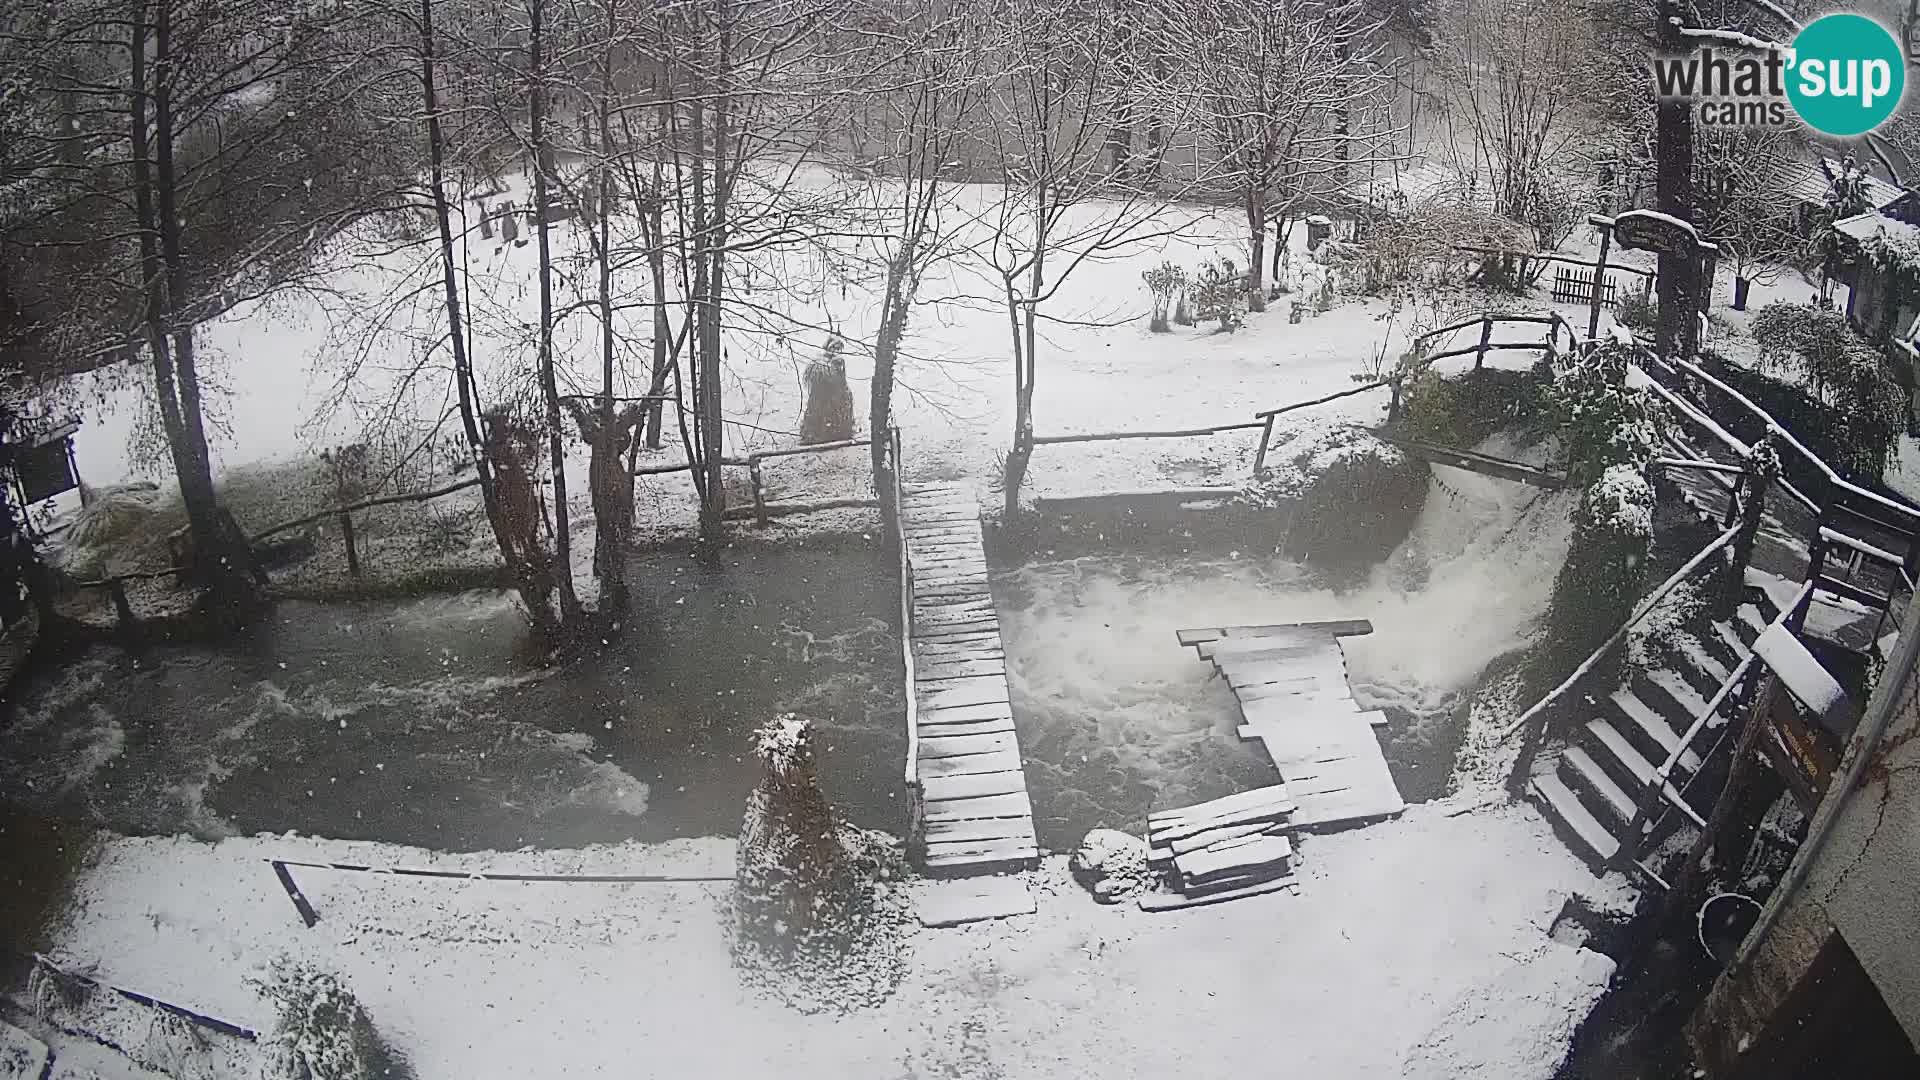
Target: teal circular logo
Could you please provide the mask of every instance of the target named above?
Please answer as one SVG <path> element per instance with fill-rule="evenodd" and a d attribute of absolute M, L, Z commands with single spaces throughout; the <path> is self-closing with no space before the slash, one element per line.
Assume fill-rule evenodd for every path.
<path fill-rule="evenodd" d="M 1890 117 L 1903 97 L 1906 59 L 1895 37 L 1876 21 L 1855 13 L 1826 14 L 1806 25 L 1794 39 L 1786 90 L 1793 108 L 1806 123 L 1818 131 L 1836 137 L 1857 136 L 1873 130 Z"/>

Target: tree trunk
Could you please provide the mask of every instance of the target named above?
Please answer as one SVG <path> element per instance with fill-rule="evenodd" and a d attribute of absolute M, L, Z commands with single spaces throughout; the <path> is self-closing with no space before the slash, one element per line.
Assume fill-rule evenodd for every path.
<path fill-rule="evenodd" d="M 1261 312 L 1266 309 L 1266 301 L 1263 281 L 1264 263 L 1264 246 L 1266 233 L 1265 192 L 1257 187 L 1246 192 L 1245 207 L 1249 231 L 1251 254 L 1250 262 L 1247 272 L 1247 292 L 1249 312 Z"/>
<path fill-rule="evenodd" d="M 643 229 L 648 247 L 647 262 L 655 298 L 653 326 L 652 373 L 648 391 L 655 399 L 647 403 L 646 444 L 649 449 L 659 449 L 663 446 L 662 423 L 665 401 L 658 396 L 664 394 L 672 357 L 671 342 L 673 334 L 666 301 L 667 278 L 664 227 L 664 201 L 656 195 L 642 211 Z"/>
<path fill-rule="evenodd" d="M 599 582 L 602 614 L 623 615 L 628 605 L 624 566 L 627 532 L 632 527 L 633 477 L 622 465 L 623 439 L 631 429 L 631 414 L 617 414 L 614 398 L 615 346 L 610 225 L 613 198 L 612 173 L 615 146 L 610 123 L 613 91 L 612 60 L 616 27 L 614 5 L 606 7 L 606 40 L 601 58 L 601 81 L 597 122 L 601 159 L 598 165 L 597 220 L 581 222 L 583 227 L 596 229 L 597 297 L 602 335 L 602 380 L 599 422 L 591 452 L 589 477 L 596 527 L 594 570 Z"/>
<path fill-rule="evenodd" d="M 430 164 L 429 179 L 438 230 L 443 289 L 449 326 L 459 413 L 477 475 L 485 509 L 498 546 L 536 630 L 542 637 L 551 638 L 557 628 L 547 594 L 525 559 L 526 553 L 517 551 L 498 499 L 491 464 L 481 449 L 483 441 L 478 422 L 477 391 L 466 343 L 449 206 L 445 186 L 445 148 L 436 83 L 432 0 L 421 0 L 421 73 Z"/>
<path fill-rule="evenodd" d="M 548 189 L 553 166 L 553 156 L 546 132 L 546 94 L 543 49 L 544 0 L 529 0 L 529 139 L 535 152 L 533 193 L 538 255 L 538 281 L 539 295 L 538 374 L 545 399 L 548 446 L 553 476 L 553 525 L 555 554 L 547 575 L 556 586 L 563 622 L 576 623 L 582 611 L 572 580 L 570 521 L 561 408 L 553 359 L 553 302 Z"/>
<path fill-rule="evenodd" d="M 1693 117 L 1691 104 L 1686 98 L 1661 98 L 1656 105 L 1656 175 L 1657 199 L 1661 212 L 1689 221 L 1694 211 L 1692 184 L 1693 156 Z M 1692 357 L 1697 344 L 1698 330 L 1695 261 L 1692 257 L 1661 253 L 1657 261 L 1659 313 L 1655 350 L 1664 356 Z M 1688 51 L 1687 41 L 1667 18 L 1680 12 L 1673 0 L 1655 0 L 1656 36 L 1663 50 L 1676 55 Z"/>
<path fill-rule="evenodd" d="M 891 425 L 891 404 L 899 346 L 904 336 L 913 295 L 912 272 L 918 241 L 910 226 L 910 234 L 903 242 L 903 247 L 889 264 L 883 296 L 883 315 L 874 353 L 874 371 L 870 386 L 869 429 L 873 484 L 889 532 L 897 532 L 899 508 L 894 502 L 894 473 L 888 450 Z"/>
<path fill-rule="evenodd" d="M 701 538 L 716 542 L 724 533 L 725 496 L 721 475 L 724 452 L 724 416 L 721 400 L 723 333 L 722 319 L 728 202 L 732 181 L 727 151 L 731 134 L 728 126 L 731 30 L 728 0 L 720 0 L 716 12 L 716 69 L 722 84 L 713 95 L 713 178 L 708 228 L 704 230 L 706 292 L 700 297 L 704 317 L 700 327 L 703 339 L 698 373 L 701 402 L 705 412 L 701 433 L 708 478 L 707 498 L 701 516 Z"/>
<path fill-rule="evenodd" d="M 139 217 L 147 336 L 154 355 L 156 392 L 194 548 L 187 570 L 206 589 L 210 610 L 229 627 L 243 622 L 260 604 L 259 582 L 247 540 L 229 514 L 219 505 L 211 474 L 195 355 L 195 345 L 177 199 L 171 90 L 173 76 L 171 0 L 160 0 L 151 30 L 152 66 L 147 65 L 148 34 L 143 3 L 133 28 L 131 65 L 136 213 Z M 152 122 L 149 130 L 147 107 L 152 104 Z"/>

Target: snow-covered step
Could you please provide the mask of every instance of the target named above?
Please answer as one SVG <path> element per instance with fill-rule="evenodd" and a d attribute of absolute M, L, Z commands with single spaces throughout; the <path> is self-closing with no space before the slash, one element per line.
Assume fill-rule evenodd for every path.
<path fill-rule="evenodd" d="M 1750 644 L 1766 627 L 1769 621 L 1754 603 L 1744 603 L 1737 608 L 1735 628 L 1740 635 L 1744 643 Z"/>
<path fill-rule="evenodd" d="M 1617 766 L 1617 770 L 1609 770 L 1616 776 L 1623 775 L 1632 787 L 1643 788 L 1652 781 L 1657 768 L 1634 748 L 1622 734 L 1605 720 L 1593 720 L 1585 726 L 1604 752 L 1598 759 L 1604 764 L 1610 761 Z M 1684 807 L 1689 815 L 1698 816 L 1685 802 L 1679 790 L 1670 782 L 1663 785 L 1663 795 L 1676 807 Z"/>
<path fill-rule="evenodd" d="M 1704 681 L 1717 687 L 1725 683 L 1731 676 L 1730 668 L 1708 652 L 1699 641 L 1690 636 L 1681 638 L 1680 651 L 1685 661 L 1704 677 Z"/>
<path fill-rule="evenodd" d="M 1681 747 L 1680 735 L 1663 715 L 1632 690 L 1623 689 L 1610 694 L 1609 701 L 1616 713 L 1628 723 L 1630 730 L 1637 732 L 1656 747 L 1663 760 Z M 1690 773 L 1698 770 L 1700 763 L 1698 755 L 1689 750 L 1681 756 L 1679 764 Z M 1678 678 L 1661 671 L 1670 679 Z"/>
<path fill-rule="evenodd" d="M 1556 776 L 1550 773 L 1535 775 L 1529 789 L 1544 805 L 1550 817 L 1566 826 L 1594 857 L 1601 862 L 1611 860 L 1619 851 L 1619 841 L 1591 814 L 1574 793 Z"/>
<path fill-rule="evenodd" d="M 1560 754 L 1561 772 L 1570 785 L 1585 789 L 1595 795 L 1595 800 L 1607 809 L 1618 823 L 1625 824 L 1631 821 L 1636 811 L 1634 799 L 1612 779 L 1598 763 L 1580 746 L 1570 746 Z"/>
<path fill-rule="evenodd" d="M 1745 658 L 1751 651 L 1750 646 L 1728 621 L 1717 621 L 1712 624 L 1712 631 L 1721 644 L 1731 652 L 1737 662 Z"/>

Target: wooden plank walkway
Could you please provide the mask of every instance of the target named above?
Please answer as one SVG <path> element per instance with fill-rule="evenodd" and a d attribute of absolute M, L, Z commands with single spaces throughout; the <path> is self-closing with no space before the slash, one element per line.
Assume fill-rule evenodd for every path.
<path fill-rule="evenodd" d="M 1214 664 L 1238 697 L 1244 722 L 1238 729 L 1241 737 L 1260 740 L 1279 772 L 1294 808 L 1285 821 L 1290 828 L 1316 828 L 1397 816 L 1405 808 L 1372 729 L 1386 720 L 1383 712 L 1362 710 L 1351 694 L 1339 638 L 1372 632 L 1364 619 L 1332 622 L 1205 628 L 1178 631 L 1178 639 Z"/>
<path fill-rule="evenodd" d="M 945 483 L 907 488 L 900 508 L 911 573 L 911 646 L 914 660 L 916 764 L 920 785 L 920 807 L 915 826 L 925 870 L 959 878 L 1032 866 L 1039 852 L 1006 679 L 1005 656 L 990 590 L 976 492 L 970 485 Z"/>

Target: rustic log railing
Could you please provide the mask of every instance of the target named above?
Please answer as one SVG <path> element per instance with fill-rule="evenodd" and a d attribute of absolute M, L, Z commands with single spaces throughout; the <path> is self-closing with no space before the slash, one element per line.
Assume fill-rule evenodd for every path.
<path fill-rule="evenodd" d="M 1739 687 L 1759 661 L 1757 652 L 1748 652 L 1696 715 L 1683 735 L 1652 774 L 1636 801 L 1635 814 L 1625 833 L 1626 842 L 1621 848 L 1622 857 L 1631 858 L 1637 865 L 1643 856 L 1640 845 L 1643 835 L 1657 834 L 1671 813 L 1679 812 L 1700 829 L 1708 824 L 1685 799 L 1694 782 L 1705 770 L 1704 765 L 1715 755 L 1739 725 L 1731 722 L 1715 744 L 1699 757 L 1701 765 L 1678 791 L 1671 791 L 1670 780 L 1673 771 L 1724 704 L 1740 692 Z M 1790 626 L 1811 601 L 1815 583 L 1809 582 L 1803 585 L 1789 605 L 1777 613 L 1772 625 Z M 1667 804 L 1655 818 L 1652 809 L 1661 802 L 1663 793 Z M 1659 877 L 1642 865 L 1641 870 L 1657 881 Z"/>
<path fill-rule="evenodd" d="M 871 439 L 851 439 L 823 443 L 798 445 L 751 452 L 743 457 L 722 457 L 721 464 L 727 467 L 743 467 L 749 469 L 752 505 L 748 507 L 730 507 L 722 512 L 722 519 L 737 520 L 751 517 L 760 525 L 768 524 L 771 518 L 845 508 L 871 508 L 878 505 L 878 499 L 859 497 L 837 497 L 807 502 L 769 503 L 766 498 L 763 464 L 766 460 L 783 457 L 827 452 L 871 445 Z M 632 476 L 654 476 L 690 471 L 694 465 L 685 461 L 635 467 Z"/>
<path fill-rule="evenodd" d="M 1732 544 L 1740 530 L 1740 523 L 1735 523 L 1699 551 L 1639 603 L 1629 618 L 1600 645 L 1563 681 L 1507 725 L 1502 737 L 1509 737 L 1537 718 L 1578 684 L 1595 669 L 1608 652 L 1620 645 L 1634 626 L 1642 622 L 1664 598 L 1708 561 L 1710 557 Z M 1516 776 L 1530 763 L 1524 759 L 1515 765 Z"/>

